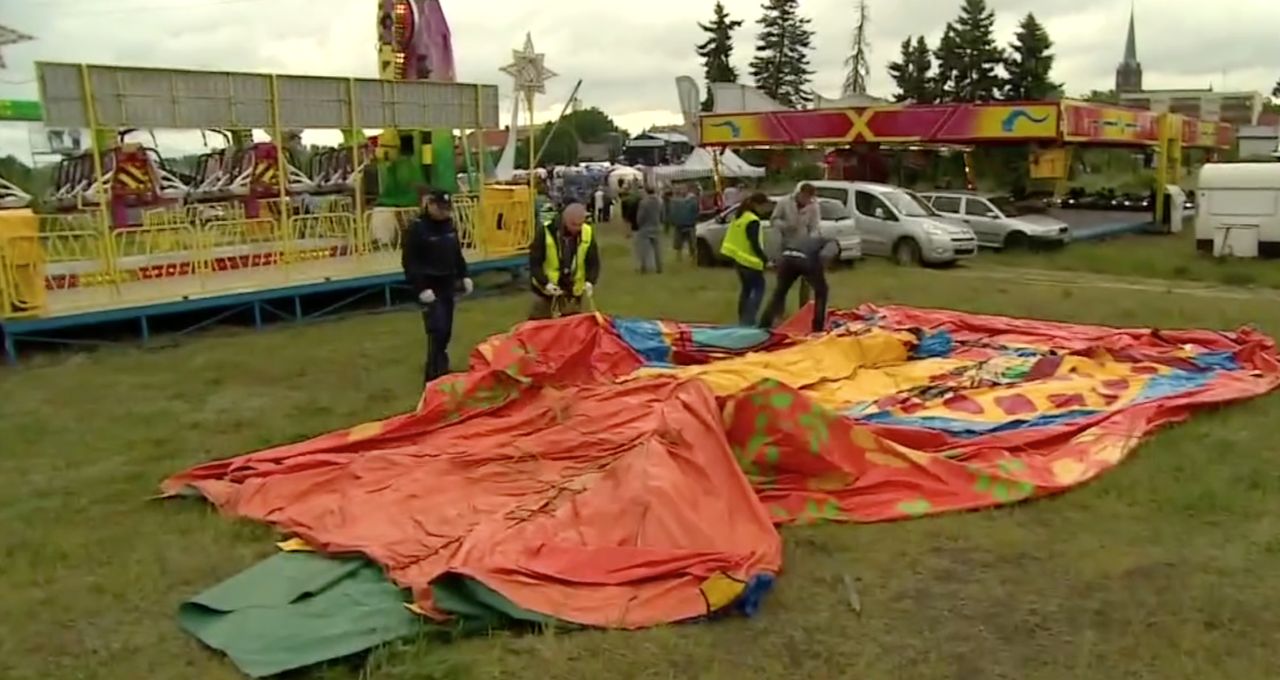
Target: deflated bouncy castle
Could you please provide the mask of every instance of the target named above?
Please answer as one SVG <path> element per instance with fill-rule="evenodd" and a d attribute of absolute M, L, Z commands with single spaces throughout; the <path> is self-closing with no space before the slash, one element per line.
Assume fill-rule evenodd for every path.
<path fill-rule="evenodd" d="M 279 554 L 182 604 L 178 618 L 184 629 L 228 655 L 244 672 L 258 677 L 358 652 L 392 639 L 433 630 L 480 632 L 507 626 L 645 627 L 735 613 L 756 614 L 783 568 L 779 525 L 821 522 L 876 522 L 1000 506 L 1054 494 L 1091 480 L 1123 461 L 1147 434 L 1202 407 L 1265 394 L 1280 382 L 1274 342 L 1260 333 L 1107 328 L 901 307 L 867 307 L 831 314 L 827 333 L 811 334 L 808 308 L 775 331 L 583 315 L 522 325 L 476 348 L 468 371 L 430 383 L 414 412 L 181 472 L 162 484 L 167 495 L 201 494 L 227 514 L 268 523 L 288 536 Z"/>

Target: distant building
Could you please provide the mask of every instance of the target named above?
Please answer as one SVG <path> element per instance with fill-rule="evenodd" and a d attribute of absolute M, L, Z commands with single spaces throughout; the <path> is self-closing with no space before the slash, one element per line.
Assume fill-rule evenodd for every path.
<path fill-rule="evenodd" d="M 1265 158 L 1280 158 L 1280 126 L 1269 126 L 1258 125 L 1254 126 L 1241 126 L 1237 132 L 1238 148 L 1238 156 L 1241 160 Z"/>
<path fill-rule="evenodd" d="M 1262 93 L 1254 91 L 1216 92 L 1212 89 L 1148 90 L 1143 89 L 1143 70 L 1137 55 L 1135 14 L 1131 13 L 1123 57 L 1116 70 L 1115 88 L 1119 101 L 1123 105 L 1150 110 L 1159 113 L 1175 113 L 1198 118 L 1202 120 L 1226 122 L 1238 127 L 1257 124 L 1265 99 Z"/>
<path fill-rule="evenodd" d="M 1266 98 L 1259 92 L 1216 92 L 1211 88 L 1184 90 L 1151 90 L 1119 94 L 1120 103 L 1129 106 L 1146 109 L 1159 113 L 1175 113 L 1198 118 L 1202 120 L 1226 122 L 1238 127 L 1257 124 Z"/>
<path fill-rule="evenodd" d="M 688 136 L 682 133 L 649 131 L 640 134 L 628 141 L 623 151 L 623 157 L 628 164 L 652 167 L 680 162 L 692 152 L 693 146 Z"/>

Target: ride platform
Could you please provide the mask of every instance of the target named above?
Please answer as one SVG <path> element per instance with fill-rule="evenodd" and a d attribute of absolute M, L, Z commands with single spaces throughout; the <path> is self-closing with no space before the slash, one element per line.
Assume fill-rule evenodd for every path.
<path fill-rule="evenodd" d="M 164 320 L 167 333 L 183 335 L 237 316 L 250 316 L 255 330 L 276 322 L 301 323 L 347 311 L 358 305 L 391 308 L 408 295 L 396 293 L 406 289 L 397 255 L 386 254 L 370 258 L 353 256 L 297 263 L 288 267 L 260 267 L 211 273 L 206 276 L 187 276 L 135 281 L 112 286 L 91 286 L 46 292 L 46 313 L 37 317 L 0 319 L 0 329 L 6 362 L 17 363 L 19 345 L 32 343 L 78 345 L 110 342 L 94 331 L 111 325 L 134 324 L 134 337 L 146 343 L 152 339 L 153 323 Z M 519 277 L 527 265 L 527 256 L 520 254 L 489 259 L 472 252 L 468 257 L 472 274 L 503 271 Z"/>
<path fill-rule="evenodd" d="M 36 216 L 27 211 L 9 211 L 0 222 L 0 325 L 6 361 L 16 363 L 20 343 L 102 344 L 122 335 L 148 342 L 155 331 L 180 335 L 223 321 L 236 320 L 259 328 L 273 321 L 301 322 L 359 307 L 389 307 L 411 299 L 403 284 L 399 236 L 416 210 L 396 209 L 360 216 L 351 213 L 283 214 L 271 219 L 190 220 L 185 214 L 149 215 L 144 227 L 113 230 L 92 227 L 85 216 Z M 527 268 L 527 248 L 532 232 L 532 207 L 525 193 L 492 189 L 483 203 L 478 196 L 455 195 L 455 223 L 473 274 L 503 270 L 518 278 Z"/>

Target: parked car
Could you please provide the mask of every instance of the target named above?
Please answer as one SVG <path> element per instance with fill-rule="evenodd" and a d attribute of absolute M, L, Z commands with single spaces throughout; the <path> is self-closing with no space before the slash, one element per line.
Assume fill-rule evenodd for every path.
<path fill-rule="evenodd" d="M 839 260 L 844 261 L 853 261 L 862 257 L 862 244 L 855 221 L 844 206 L 836 201 L 819 199 L 820 221 L 820 234 L 833 240 L 839 245 Z M 713 266 L 727 261 L 720 254 L 720 248 L 729 225 L 736 216 L 738 206 L 735 205 L 722 211 L 712 219 L 698 224 L 696 234 L 697 262 L 699 266 Z M 777 201 L 790 200 L 789 196 L 771 197 L 768 207 L 761 214 L 761 225 L 764 230 L 764 246 L 766 254 L 771 260 L 781 256 L 781 234 L 769 224 L 769 218 Z"/>
<path fill-rule="evenodd" d="M 941 191 L 922 193 L 922 197 L 939 213 L 963 220 L 974 232 L 980 245 L 992 248 L 1020 249 L 1035 246 L 1062 246 L 1070 242 L 1070 228 L 1064 221 L 1046 214 L 1039 214 L 1015 203 L 1010 197 L 995 195 L 981 195 L 969 192 Z"/>
<path fill-rule="evenodd" d="M 819 198 L 836 201 L 845 206 L 854 217 L 864 254 L 892 258 L 896 263 L 906 266 L 925 264 L 942 265 L 973 257 L 977 251 L 977 240 L 973 230 L 960 221 L 940 214 L 916 194 L 906 189 L 878 183 L 822 180 L 809 182 L 816 188 Z"/>

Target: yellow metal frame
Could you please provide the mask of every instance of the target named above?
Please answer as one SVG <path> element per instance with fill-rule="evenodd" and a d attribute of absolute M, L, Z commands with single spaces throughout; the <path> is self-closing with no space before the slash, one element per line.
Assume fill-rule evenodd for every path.
<path fill-rule="evenodd" d="M 1183 118 L 1180 114 L 1166 113 L 1159 116 L 1158 127 L 1159 136 L 1155 152 L 1156 169 L 1154 179 L 1156 199 L 1154 209 L 1156 226 L 1162 225 L 1165 215 L 1165 187 L 1171 184 L 1180 184 L 1182 177 L 1181 169 L 1183 146 Z"/>

